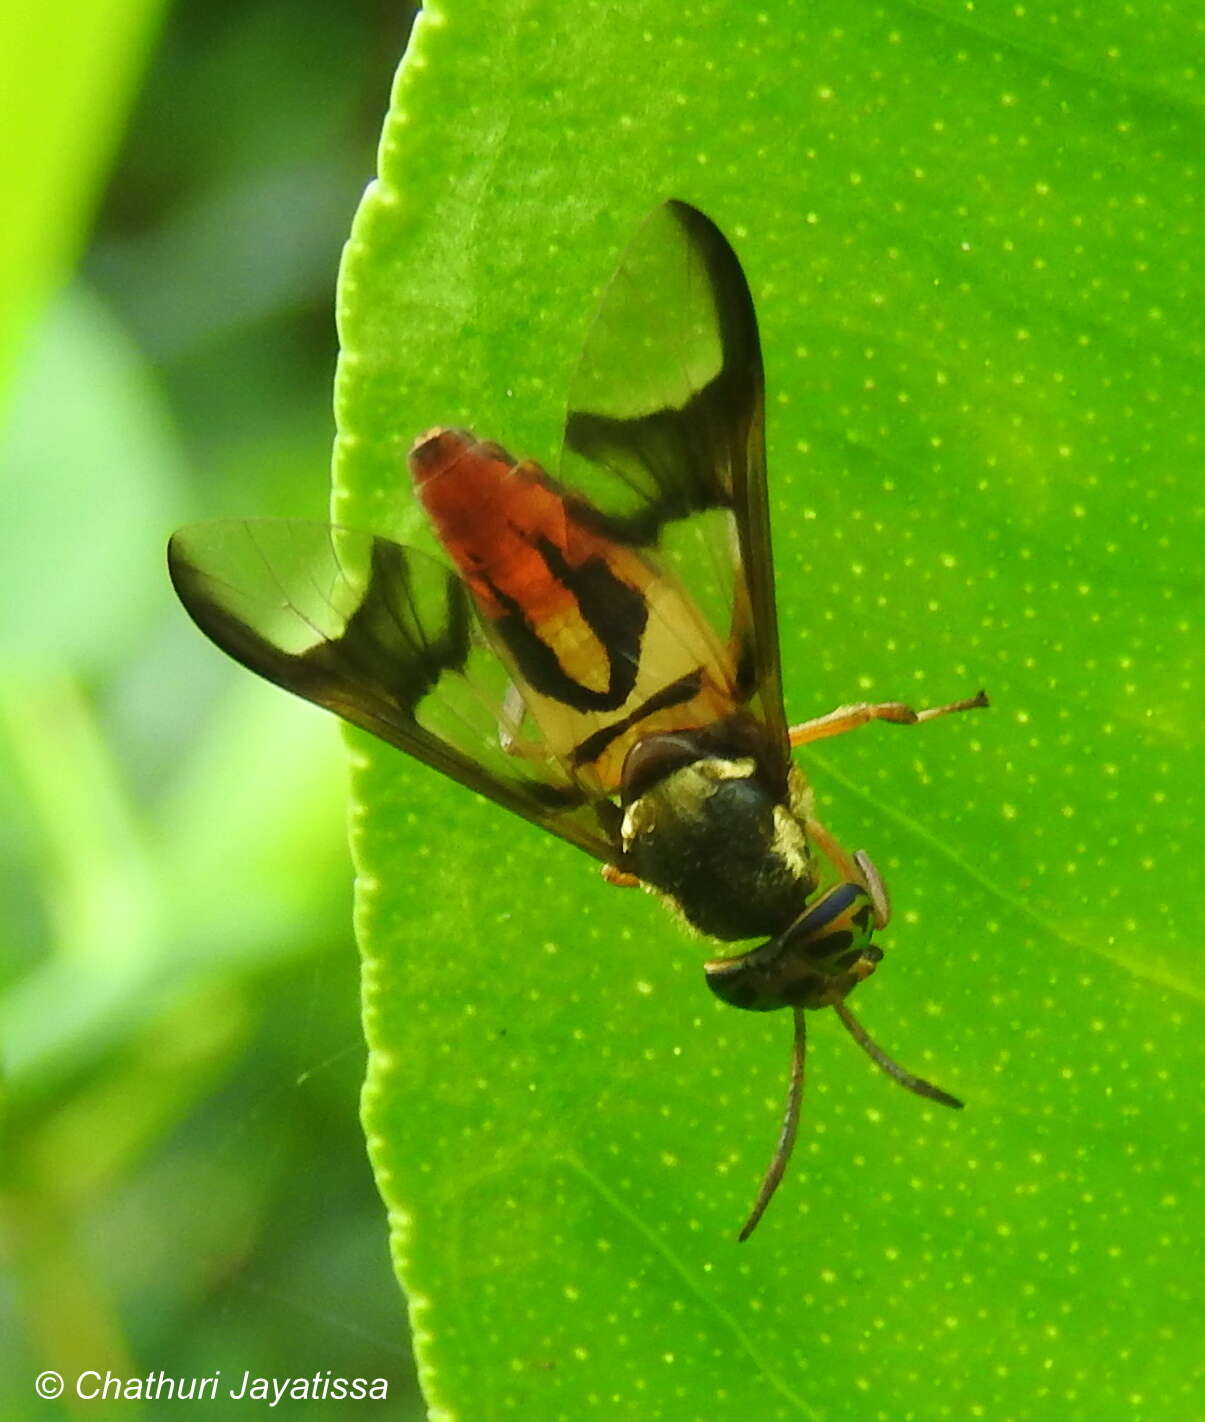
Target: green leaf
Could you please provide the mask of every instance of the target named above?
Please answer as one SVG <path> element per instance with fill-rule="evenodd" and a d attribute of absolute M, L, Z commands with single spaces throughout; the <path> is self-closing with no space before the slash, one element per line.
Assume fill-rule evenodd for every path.
<path fill-rule="evenodd" d="M 1091 14 L 999 6 L 695 7 L 575 7 L 454 0 L 420 19 L 343 270 L 336 508 L 340 522 L 421 538 L 403 470 L 408 440 L 434 423 L 457 423 L 553 464 L 568 379 L 601 284 L 645 211 L 671 195 L 707 210 L 738 246 L 760 311 L 768 370 L 770 457 L 787 708 L 799 719 L 865 696 L 930 703 L 988 688 L 993 710 L 912 730 L 875 726 L 805 757 L 826 815 L 846 843 L 873 853 L 897 907 L 879 975 L 857 995 L 866 1026 L 905 1064 L 968 1101 L 957 1117 L 909 1096 L 872 1070 L 829 1013 L 814 1015 L 801 1145 L 785 1185 L 749 1244 L 733 1241 L 776 1134 L 790 1048 L 788 1020 L 740 1015 L 709 999 L 699 968 L 709 946 L 690 939 L 648 898 L 607 889 L 579 856 L 358 736 L 355 833 L 372 1062 L 365 1114 L 429 1397 L 441 1416 L 778 1417 L 1127 1417 L 1190 1412 L 1201 1273 L 1185 1234 L 1200 1192 L 1202 1032 L 1200 789 L 1199 211 L 1192 176 L 1201 141 L 1183 19 L 1105 2 Z"/>

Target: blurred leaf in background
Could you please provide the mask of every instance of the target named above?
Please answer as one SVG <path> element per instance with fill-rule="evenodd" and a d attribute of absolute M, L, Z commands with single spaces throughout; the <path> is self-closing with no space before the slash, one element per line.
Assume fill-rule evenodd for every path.
<path fill-rule="evenodd" d="M 769 386 L 769 447 L 788 707 L 801 718 L 863 696 L 931 702 L 989 687 L 993 711 L 910 730 L 871 728 L 803 756 L 836 831 L 879 861 L 897 901 L 880 974 L 857 995 L 866 1024 L 902 1061 L 968 1100 L 961 1116 L 927 1106 L 877 1075 L 827 1014 L 815 1015 L 802 1139 L 792 1174 L 751 1242 L 734 1244 L 778 1123 L 789 1042 L 783 1018 L 739 1015 L 709 999 L 699 969 L 705 953 L 647 899 L 606 889 L 581 857 L 358 736 L 356 843 L 371 1055 L 367 1119 L 430 1396 L 456 1417 L 1150 1419 L 1199 1415 L 1201 1270 L 1202 878 L 1199 843 L 1201 603 L 1200 50 L 1196 17 L 1170 6 L 850 5 L 572 7 L 449 0 L 421 18 L 382 147 L 382 181 L 360 208 L 343 273 L 338 509 L 342 521 L 410 537 L 414 516 L 398 487 L 401 449 L 431 423 L 466 424 L 519 454 L 555 461 L 565 392 L 598 291 L 645 212 L 670 195 L 698 204 L 726 229 L 745 262 L 762 321 Z"/>
<path fill-rule="evenodd" d="M 334 276 L 349 217 L 371 169 L 379 119 L 411 16 L 404 6 L 269 3 L 159 6 L 114 0 L 78 13 L 9 6 L 0 20 L 4 104 L 2 349 L 10 371 L 0 449 L 5 518 L 0 525 L 0 975 L 7 1124 L 3 1163 L 7 1289 L 0 1299 L 5 1352 L 0 1409 L 6 1419 L 64 1415 L 70 1404 L 38 1404 L 31 1383 L 41 1367 L 129 1372 L 387 1375 L 393 1382 L 390 1417 L 419 1415 L 401 1303 L 388 1268 L 380 1209 L 356 1116 L 363 1065 L 339 740 L 326 720 L 254 684 L 205 645 L 174 601 L 162 562 L 166 535 L 181 521 L 224 513 L 325 514 L 329 495 Z"/>
<path fill-rule="evenodd" d="M 4 176 L 4 221 L 0 229 L 0 391 L 6 387 L 16 351 L 45 300 L 63 279 L 84 243 L 99 186 L 103 183 L 160 19 L 160 0 L 96 0 L 65 24 L 25 6 L 10 4 L 0 8 L 0 52 L 4 81 L 0 89 L 0 169 Z"/>

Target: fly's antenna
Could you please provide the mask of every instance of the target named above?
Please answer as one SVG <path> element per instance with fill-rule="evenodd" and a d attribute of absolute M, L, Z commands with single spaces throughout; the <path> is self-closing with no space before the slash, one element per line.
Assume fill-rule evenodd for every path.
<path fill-rule="evenodd" d="M 855 1018 L 844 1001 L 835 1001 L 832 1006 L 853 1038 L 880 1068 L 906 1089 L 954 1109 L 962 1109 L 965 1103 L 921 1078 L 906 1071 L 879 1047 Z"/>
<path fill-rule="evenodd" d="M 806 1035 L 803 1009 L 793 1008 L 794 1028 L 791 1067 L 786 1109 L 779 1138 L 772 1159 L 761 1184 L 755 1203 L 738 1236 L 738 1242 L 744 1242 L 756 1227 L 782 1179 L 794 1147 L 799 1123 L 804 1084 L 804 1068 L 806 1045 Z"/>

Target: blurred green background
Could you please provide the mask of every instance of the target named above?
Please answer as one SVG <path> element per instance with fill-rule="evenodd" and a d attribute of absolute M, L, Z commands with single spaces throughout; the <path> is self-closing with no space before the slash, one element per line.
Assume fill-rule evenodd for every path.
<path fill-rule="evenodd" d="M 8 1125 L 4 1153 L 7 1265 L 0 1303 L 0 1417 L 62 1417 L 69 1407 L 36 1402 L 31 1384 L 38 1369 L 296 1374 L 316 1370 L 391 1378 L 391 1399 L 374 1416 L 420 1416 L 400 1298 L 357 1115 L 364 1063 L 346 845 L 344 754 L 330 720 L 254 681 L 204 643 L 174 600 L 162 565 L 165 536 L 180 522 L 226 513 L 327 514 L 336 269 L 353 211 L 374 166 L 380 123 L 411 16 L 388 1 L 99 2 L 70 10 L 9 4 L 0 9 L 0 370 L 5 388 L 0 453 L 4 519 L 0 525 L 0 964 Z"/>

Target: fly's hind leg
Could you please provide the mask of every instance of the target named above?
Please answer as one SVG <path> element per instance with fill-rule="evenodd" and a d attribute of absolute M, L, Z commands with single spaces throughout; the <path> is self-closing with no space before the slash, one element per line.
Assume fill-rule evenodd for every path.
<path fill-rule="evenodd" d="M 498 743 L 505 754 L 535 761 L 546 759 L 546 751 L 536 743 L 523 739 L 521 733 L 522 724 L 527 714 L 527 709 L 516 683 L 508 684 L 499 712 L 497 725 Z M 600 868 L 601 875 L 606 883 L 619 887 L 638 887 L 642 884 L 638 877 L 611 864 L 604 863 Z"/>
<path fill-rule="evenodd" d="M 498 713 L 497 728 L 498 745 L 504 753 L 519 757 L 534 758 L 532 750 L 522 738 L 521 733 L 522 724 L 527 713 L 526 705 L 515 682 L 510 682 L 507 687 Z"/>
<path fill-rule="evenodd" d="M 536 736 L 524 730 L 529 713 L 527 706 L 517 685 L 512 681 L 507 687 L 496 713 L 496 737 L 499 748 L 506 755 L 536 764 L 544 764 L 549 760 L 548 747 Z"/>
<path fill-rule="evenodd" d="M 876 719 L 895 724 L 913 725 L 957 712 L 986 707 L 990 704 L 986 692 L 980 691 L 973 697 L 918 711 L 901 702 L 863 703 L 842 706 L 824 715 L 789 728 L 788 735 L 793 748 L 846 732 Z"/>
<path fill-rule="evenodd" d="M 611 864 L 603 864 L 600 870 L 601 876 L 606 883 L 618 887 L 638 887 L 642 884 L 638 877 Z"/>

